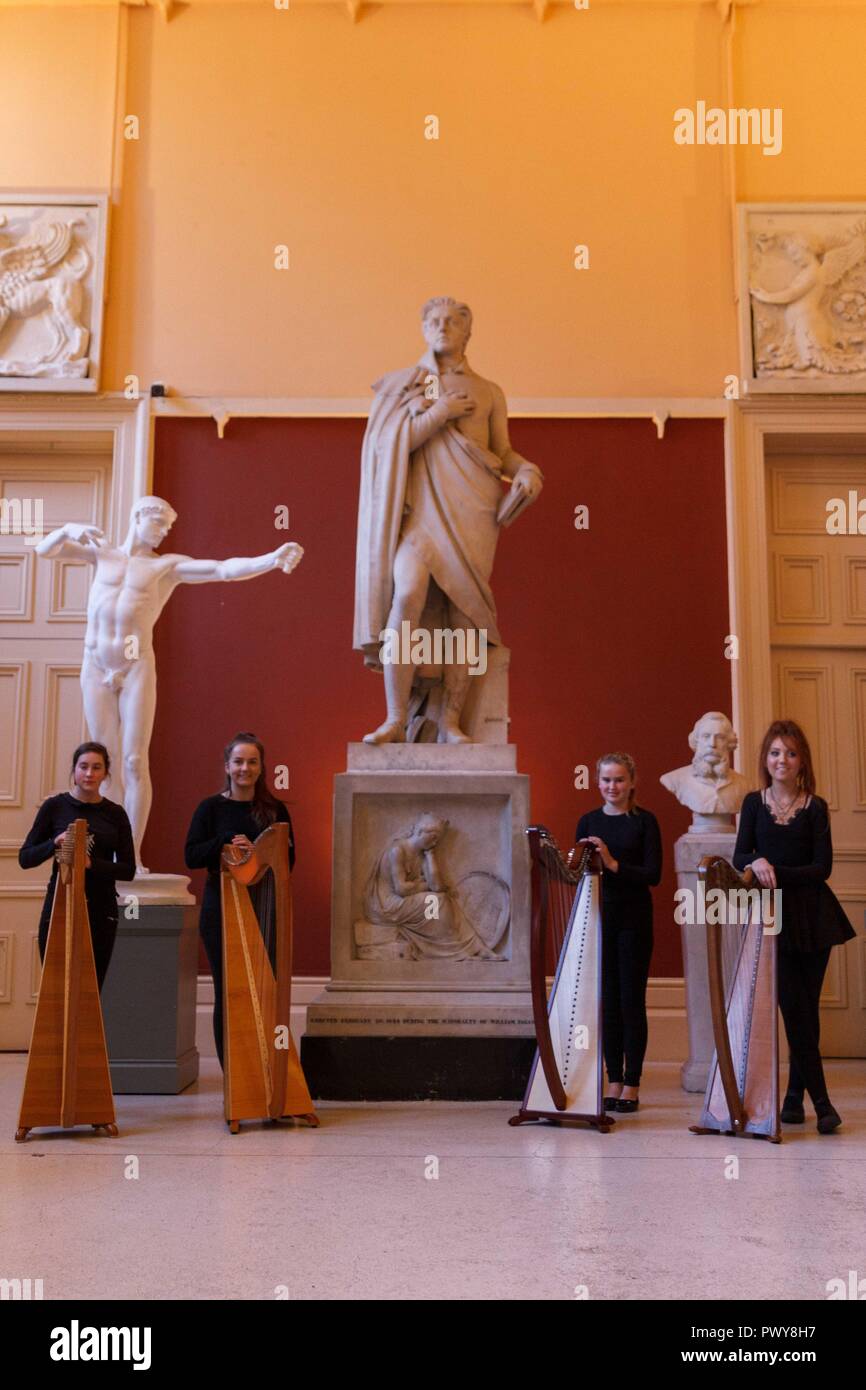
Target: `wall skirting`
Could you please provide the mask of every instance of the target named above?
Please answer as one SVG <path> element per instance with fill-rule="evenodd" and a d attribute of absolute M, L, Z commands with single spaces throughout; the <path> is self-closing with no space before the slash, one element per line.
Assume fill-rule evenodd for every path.
<path fill-rule="evenodd" d="M 684 978 L 650 978 L 648 989 L 649 1043 L 647 1057 L 648 1061 L 666 1061 L 682 1063 L 688 1055 Z M 196 1046 L 203 1057 L 215 1057 L 212 1027 L 213 985 L 211 976 L 201 974 L 198 978 L 197 1003 Z M 294 977 L 292 990 L 291 1028 L 297 1046 L 305 1027 L 307 1005 L 324 989 L 328 982 L 327 977 Z"/>

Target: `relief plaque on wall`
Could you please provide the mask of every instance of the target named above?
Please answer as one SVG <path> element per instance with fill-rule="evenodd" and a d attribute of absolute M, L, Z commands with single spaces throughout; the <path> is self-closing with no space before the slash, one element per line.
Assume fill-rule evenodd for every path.
<path fill-rule="evenodd" d="M 98 389 L 101 351 L 106 267 L 107 194 L 37 193 L 0 193 L 0 391 L 94 392 Z"/>
<path fill-rule="evenodd" d="M 786 392 L 863 392 L 866 388 L 866 204 L 855 203 L 817 204 L 748 204 L 740 206 L 740 323 L 742 375 L 749 393 Z"/>

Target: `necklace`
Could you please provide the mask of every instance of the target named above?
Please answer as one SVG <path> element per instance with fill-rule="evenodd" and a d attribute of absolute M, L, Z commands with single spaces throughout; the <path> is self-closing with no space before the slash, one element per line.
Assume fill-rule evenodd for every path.
<path fill-rule="evenodd" d="M 785 804 L 777 797 L 775 789 L 770 787 L 770 796 L 779 814 L 774 817 L 778 823 L 787 823 L 792 817 L 793 810 L 800 798 L 800 792 L 797 792 L 789 802 Z"/>

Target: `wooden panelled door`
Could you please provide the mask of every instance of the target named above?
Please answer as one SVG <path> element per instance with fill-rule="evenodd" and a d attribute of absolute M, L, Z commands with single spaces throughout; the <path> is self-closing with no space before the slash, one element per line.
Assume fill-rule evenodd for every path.
<path fill-rule="evenodd" d="M 51 865 L 24 872 L 18 868 L 17 854 L 43 798 L 69 788 L 69 761 L 74 747 L 86 736 L 79 681 L 90 573 L 87 564 L 38 558 L 32 536 L 20 532 L 18 517 L 29 530 L 37 519 L 40 500 L 44 533 L 72 519 L 108 529 L 112 460 L 105 434 L 62 441 L 0 442 L 0 497 L 5 503 L 0 540 L 0 992 L 0 1051 L 28 1049 L 40 974 L 36 937 L 38 920 Z"/>
<path fill-rule="evenodd" d="M 818 791 L 829 802 L 835 859 L 831 884 L 858 934 L 857 940 L 832 950 L 821 1007 L 822 1051 L 828 1057 L 866 1057 L 866 797 L 866 535 L 856 533 L 857 517 L 850 521 L 851 501 L 866 499 L 866 454 L 853 453 L 850 438 L 843 444 L 809 439 L 779 440 L 780 452 L 767 455 L 769 584 L 774 708 L 779 717 L 795 719 L 805 730 L 815 757 Z M 845 503 L 845 533 L 830 533 L 828 519 L 841 515 L 833 500 Z"/>

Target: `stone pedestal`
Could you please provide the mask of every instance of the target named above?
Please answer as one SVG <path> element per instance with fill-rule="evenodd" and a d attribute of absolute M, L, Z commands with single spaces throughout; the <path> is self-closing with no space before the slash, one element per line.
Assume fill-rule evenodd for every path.
<path fill-rule="evenodd" d="M 684 1090 L 691 1092 L 704 1092 L 714 1049 L 707 969 L 707 939 L 705 922 L 681 926 L 686 996 L 689 1055 L 681 1070 L 681 1083 Z M 709 832 L 692 829 L 678 839 L 675 845 L 675 864 L 678 888 L 697 894 L 697 867 L 704 855 L 718 855 L 731 861 L 736 841 L 733 825 L 729 828 Z M 734 932 L 738 930 L 735 925 L 720 930 Z"/>
<path fill-rule="evenodd" d="M 198 1077 L 199 1055 L 195 1046 L 196 996 L 198 961 L 197 911 L 194 898 L 188 893 L 189 878 L 176 875 L 151 874 L 117 886 L 120 907 L 117 940 L 101 997 L 113 1088 L 117 1094 L 177 1094 Z"/>
<path fill-rule="evenodd" d="M 529 778 L 516 772 L 516 748 L 506 744 L 443 745 L 431 743 L 375 746 L 349 744 L 347 772 L 335 777 L 331 951 L 332 977 L 325 991 L 309 1006 L 301 1059 L 314 1096 L 331 1099 L 520 1098 L 533 1053 L 534 1039 L 529 980 L 530 878 L 525 828 L 529 817 Z M 424 813 L 449 820 L 449 827 L 435 852 L 441 874 L 495 958 L 432 959 L 397 925 L 366 921 L 364 894 L 380 856 L 394 837 L 407 832 Z"/>

